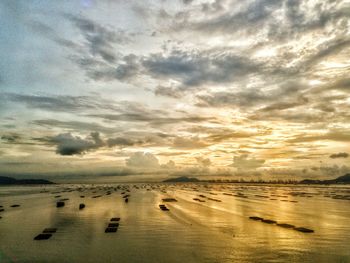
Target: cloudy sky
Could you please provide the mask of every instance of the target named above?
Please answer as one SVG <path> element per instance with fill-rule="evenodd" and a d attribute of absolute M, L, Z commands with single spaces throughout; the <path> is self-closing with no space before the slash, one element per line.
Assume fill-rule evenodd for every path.
<path fill-rule="evenodd" d="M 350 2 L 346 0 L 215 0 L 211 1 L 181 0 L 128 1 L 124 0 L 74 0 L 50 1 L 28 0 L 2 0 L 0 7 L 0 175 L 39 176 L 61 178 L 104 176 L 136 178 L 163 178 L 167 176 L 184 175 L 231 179 L 252 177 L 293 179 L 334 177 L 350 171 Z"/>

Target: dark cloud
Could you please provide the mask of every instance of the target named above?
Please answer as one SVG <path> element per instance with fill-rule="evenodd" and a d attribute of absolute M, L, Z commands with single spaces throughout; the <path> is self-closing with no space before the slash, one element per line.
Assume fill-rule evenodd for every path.
<path fill-rule="evenodd" d="M 36 144 L 41 143 L 48 146 L 56 146 L 56 153 L 62 155 L 82 155 L 90 151 L 94 151 L 104 147 L 112 148 L 116 146 L 121 148 L 137 146 L 142 147 L 162 147 L 171 146 L 173 136 L 161 133 L 143 132 L 125 132 L 125 135 L 121 135 L 116 137 L 106 138 L 101 138 L 100 132 L 91 132 L 89 136 L 84 137 L 72 135 L 69 131 L 69 133 L 62 133 L 55 136 L 37 137 L 31 138 L 31 140 L 36 142 Z"/>
<path fill-rule="evenodd" d="M 60 134 L 54 137 L 50 138 L 50 140 L 52 143 L 57 145 L 56 153 L 62 155 L 76 155 L 83 154 L 87 152 L 101 147 L 104 146 L 104 143 L 100 137 L 99 133 L 95 132 L 94 132 L 90 134 L 90 136 L 84 139 L 78 136 L 74 136 L 70 133 L 68 133 Z"/>
<path fill-rule="evenodd" d="M 348 158 L 349 156 L 349 154 L 345 152 L 339 152 L 341 153 L 331 154 L 329 157 L 333 159 L 342 158 Z"/>

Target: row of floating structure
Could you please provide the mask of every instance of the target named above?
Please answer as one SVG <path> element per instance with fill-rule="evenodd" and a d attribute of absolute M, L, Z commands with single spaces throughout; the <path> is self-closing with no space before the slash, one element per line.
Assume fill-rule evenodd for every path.
<path fill-rule="evenodd" d="M 308 228 L 302 227 L 297 227 L 293 225 L 285 223 L 278 223 L 277 221 L 269 219 L 265 219 L 257 216 L 250 216 L 249 219 L 257 221 L 260 221 L 267 224 L 272 224 L 285 228 L 289 229 L 293 229 L 300 232 L 307 233 L 312 233 L 315 231 L 313 230 Z"/>

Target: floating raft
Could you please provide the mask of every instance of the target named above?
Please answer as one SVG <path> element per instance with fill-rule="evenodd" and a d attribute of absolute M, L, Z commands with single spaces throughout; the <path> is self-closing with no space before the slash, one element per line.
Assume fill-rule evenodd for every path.
<path fill-rule="evenodd" d="M 169 211 L 169 210 L 165 205 L 161 204 L 160 206 L 159 204 L 159 208 L 163 211 Z"/>
<path fill-rule="evenodd" d="M 56 207 L 64 207 L 65 203 L 63 201 L 59 201 L 56 203 Z"/>
<path fill-rule="evenodd" d="M 34 236 L 34 240 L 46 240 L 50 238 L 51 238 L 52 234 L 48 233 L 42 233 L 40 234 L 35 237 Z"/>
<path fill-rule="evenodd" d="M 178 201 L 174 198 L 163 198 L 162 201 L 165 202 L 176 202 Z"/>
<path fill-rule="evenodd" d="M 113 233 L 117 232 L 117 229 L 119 228 L 115 227 L 108 227 L 105 229 L 105 233 Z"/>

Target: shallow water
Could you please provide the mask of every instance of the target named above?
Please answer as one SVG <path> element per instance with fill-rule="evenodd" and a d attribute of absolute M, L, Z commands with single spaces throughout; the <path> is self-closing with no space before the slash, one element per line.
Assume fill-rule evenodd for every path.
<path fill-rule="evenodd" d="M 228 184 L 111 184 L 109 185 L 58 185 L 46 187 L 0 187 L 0 209 L 5 209 L 0 214 L 0 262 L 350 262 L 350 199 L 350 188 L 337 186 L 331 187 L 282 186 Z M 313 229 L 315 233 L 304 233 L 249 219 L 249 216 L 257 216 L 297 226 Z M 58 229 L 50 239 L 38 241 L 32 239 L 47 227 L 54 227 Z M 105 229 L 112 217 L 120 217 L 120 225 L 116 233 L 104 233 Z M 62 198 L 69 198 L 61 208 L 56 208 L 56 202 Z M 164 204 L 171 210 L 165 211 L 159 210 L 159 204 Z M 163 202 L 162 198 L 175 198 L 178 202 Z M 125 203 L 123 198 L 124 194 L 130 194 L 129 202 Z M 87 204 L 83 210 L 79 210 L 79 203 Z M 20 207 L 9 207 L 17 203 Z"/>

